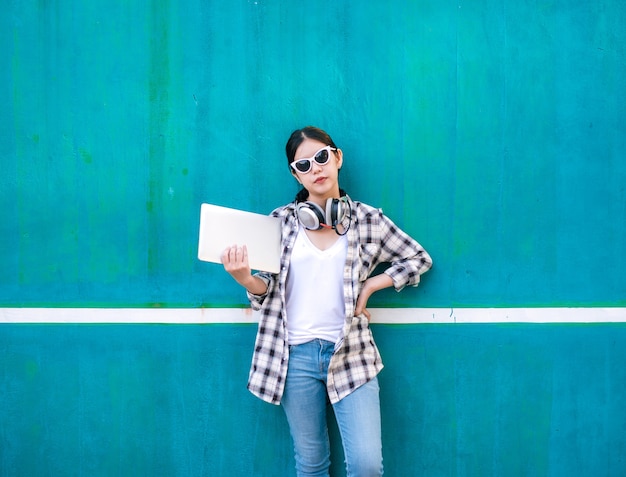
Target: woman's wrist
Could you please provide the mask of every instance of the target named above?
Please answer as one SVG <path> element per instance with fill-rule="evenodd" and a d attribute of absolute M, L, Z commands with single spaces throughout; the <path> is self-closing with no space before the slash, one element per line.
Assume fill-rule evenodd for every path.
<path fill-rule="evenodd" d="M 248 278 L 239 282 L 248 292 L 254 295 L 264 295 L 267 291 L 267 284 L 260 278 L 249 274 Z"/>

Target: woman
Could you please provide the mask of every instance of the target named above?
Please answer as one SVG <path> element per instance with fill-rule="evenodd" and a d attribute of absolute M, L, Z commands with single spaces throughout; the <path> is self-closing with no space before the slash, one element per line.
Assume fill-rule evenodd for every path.
<path fill-rule="evenodd" d="M 293 132 L 286 145 L 286 154 L 292 175 L 303 186 L 295 201 L 273 211 L 271 215 L 282 219 L 281 270 L 278 274 L 263 273 L 252 274 L 248 263 L 246 247 L 233 246 L 223 251 L 222 261 L 227 272 L 246 289 L 253 308 L 261 311 L 248 387 L 253 394 L 270 403 L 281 404 L 286 414 L 294 444 L 297 476 L 329 476 L 330 454 L 326 417 L 328 401 L 332 405 L 342 439 L 348 476 L 382 476 L 382 456 L 378 374 L 383 365 L 369 327 L 368 299 L 375 291 L 392 286 L 398 291 L 407 285 L 418 286 L 421 275 L 432 266 L 431 257 L 418 243 L 399 229 L 380 210 L 350 199 L 339 186 L 338 175 L 343 163 L 343 153 L 326 132 L 310 126 Z M 374 277 L 369 275 L 378 263 L 390 263 L 389 268 Z"/>

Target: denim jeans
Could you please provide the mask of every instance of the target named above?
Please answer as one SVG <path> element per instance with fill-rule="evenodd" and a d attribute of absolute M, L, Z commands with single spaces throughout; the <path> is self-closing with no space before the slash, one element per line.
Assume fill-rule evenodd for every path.
<path fill-rule="evenodd" d="M 281 404 L 286 414 L 294 444 L 297 477 L 329 476 L 330 458 L 330 448 L 326 417 L 327 408 L 329 403 L 326 390 L 327 371 L 333 353 L 334 343 L 318 339 L 299 345 L 290 346 L 290 356 L 285 390 Z M 380 409 L 378 380 L 374 378 L 332 406 L 341 436 L 346 462 L 346 476 L 351 477 L 382 476 L 382 455 Z"/>

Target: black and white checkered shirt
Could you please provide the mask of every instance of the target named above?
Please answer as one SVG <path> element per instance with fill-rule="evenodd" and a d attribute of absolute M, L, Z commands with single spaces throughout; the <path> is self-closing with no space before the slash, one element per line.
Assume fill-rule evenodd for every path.
<path fill-rule="evenodd" d="M 383 366 L 381 358 L 373 339 L 367 318 L 363 315 L 354 316 L 356 302 L 363 284 L 375 267 L 381 263 L 390 263 L 389 267 L 384 272 L 392 278 L 394 287 L 398 292 L 407 285 L 418 286 L 421 275 L 432 267 L 432 259 L 422 246 L 401 230 L 380 210 L 356 201 L 350 201 L 352 213 L 351 226 L 347 234 L 348 248 L 343 281 L 346 320 L 343 330 L 343 338 L 337 345 L 328 370 L 327 389 L 331 403 L 335 403 L 376 376 Z M 267 293 L 261 296 L 248 294 L 253 309 L 261 311 L 248 385 L 248 389 L 256 396 L 270 403 L 279 404 L 282 397 L 288 368 L 289 350 L 287 338 L 285 291 L 292 249 L 298 232 L 299 225 L 295 212 L 295 204 L 291 203 L 273 211 L 271 215 L 282 219 L 282 247 L 281 270 L 277 275 L 263 272 L 256 274 L 268 284 Z"/>

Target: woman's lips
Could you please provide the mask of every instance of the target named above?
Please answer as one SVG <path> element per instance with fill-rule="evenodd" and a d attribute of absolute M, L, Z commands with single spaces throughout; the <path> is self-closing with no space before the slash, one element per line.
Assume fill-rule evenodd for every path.
<path fill-rule="evenodd" d="M 321 177 L 317 178 L 314 182 L 316 184 L 318 184 L 324 182 L 326 179 L 326 177 Z"/>

